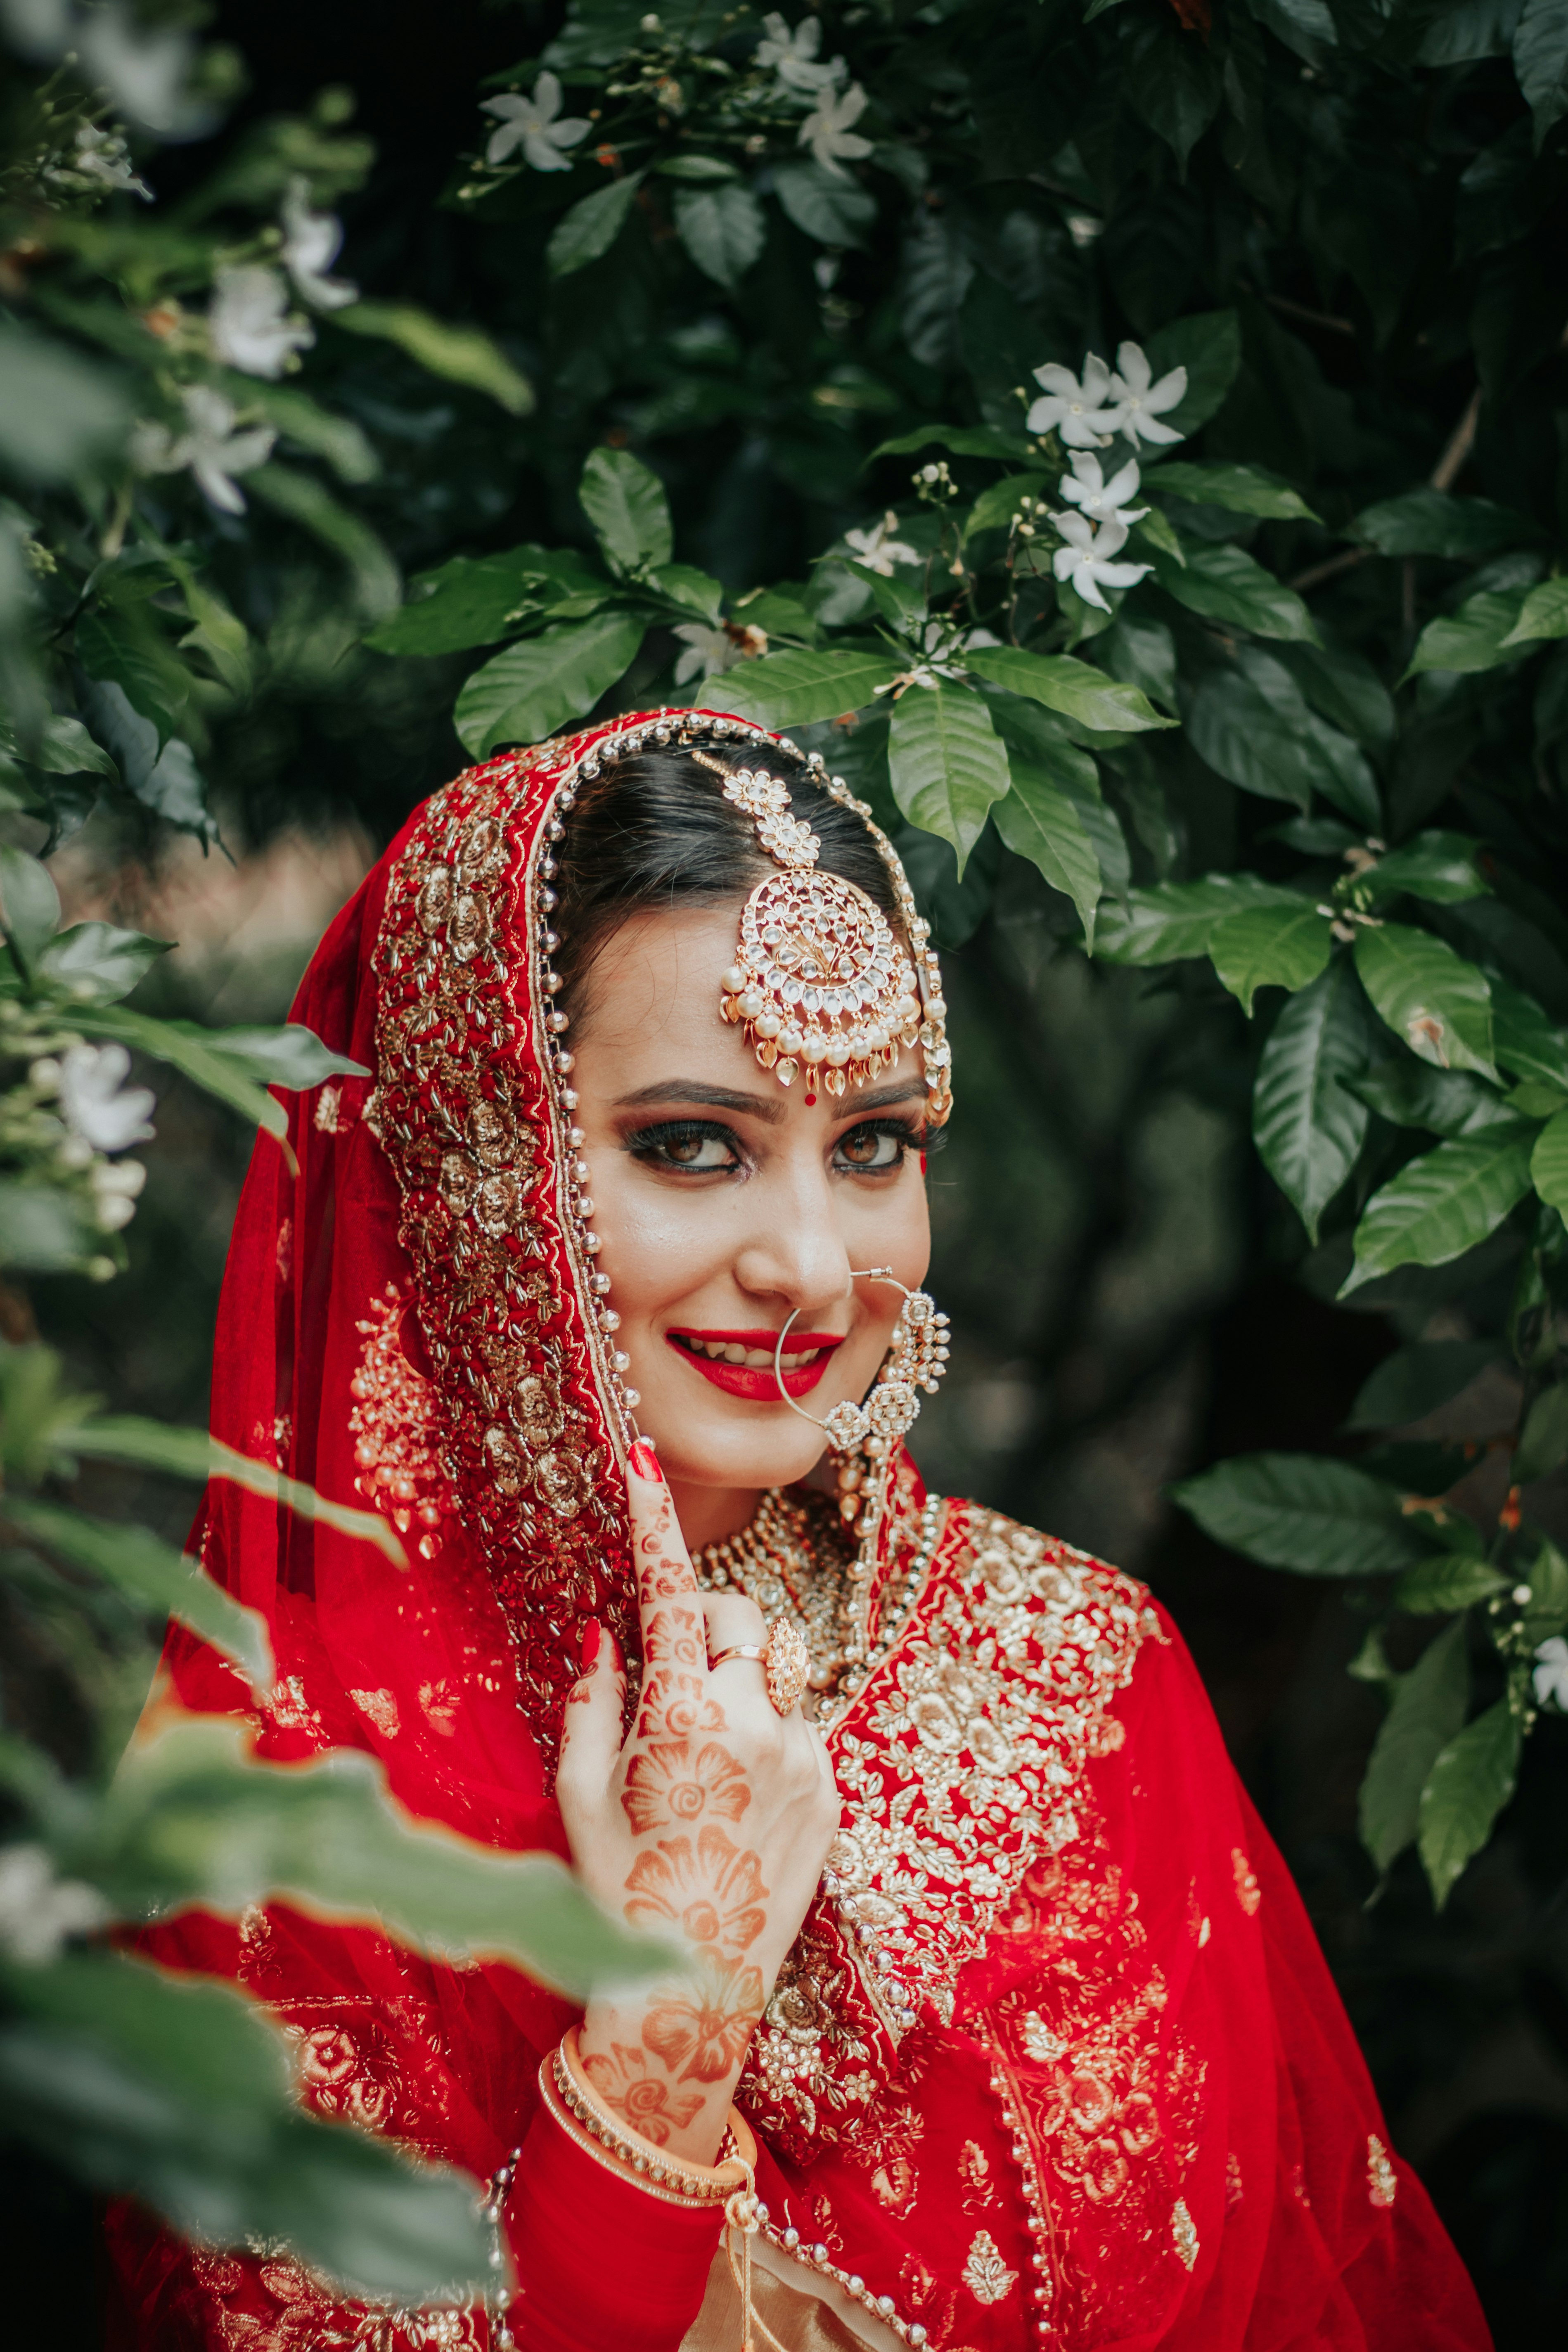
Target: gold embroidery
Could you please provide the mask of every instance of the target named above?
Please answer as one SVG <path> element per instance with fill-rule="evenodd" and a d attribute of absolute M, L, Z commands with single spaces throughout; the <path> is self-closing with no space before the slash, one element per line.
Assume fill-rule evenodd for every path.
<path fill-rule="evenodd" d="M 978 2301 L 987 2306 L 1005 2299 L 1016 2283 L 1018 2274 L 1005 2265 L 993 2239 L 986 2231 L 981 2230 L 976 2234 L 969 2251 L 963 2274 L 964 2282 Z"/>
<path fill-rule="evenodd" d="M 370 1302 L 368 1316 L 355 1324 L 364 1342 L 349 1390 L 355 1400 L 348 1420 L 355 1440 L 356 1491 L 377 1506 L 405 1534 L 416 1517 L 423 1529 L 418 1547 L 424 1558 L 435 1556 L 442 1519 L 457 1507 L 442 1464 L 437 1435 L 437 1406 L 431 1384 L 407 1361 L 398 1336 L 403 1308 L 395 1286 L 389 1282 L 382 1297 Z"/>
<path fill-rule="evenodd" d="M 1176 2252 L 1184 2268 L 1190 2273 L 1194 2267 L 1200 2248 L 1197 2232 L 1185 2200 L 1177 2200 L 1171 2215 L 1171 2230 Z"/>
<path fill-rule="evenodd" d="M 396 1737 L 400 1728 L 400 1716 L 395 1696 L 389 1688 L 368 1690 L 355 1688 L 350 1690 L 349 1696 L 356 1706 L 386 1738 Z"/>
<path fill-rule="evenodd" d="M 1260 1886 L 1245 1851 L 1237 1847 L 1232 1853 L 1233 1873 L 1237 1897 L 1242 1910 L 1249 1917 L 1257 1914 L 1262 1900 Z"/>
<path fill-rule="evenodd" d="M 1037 2011 L 1030 2011 L 1023 2017 L 1021 2036 L 1024 2051 L 1028 2057 L 1041 2063 L 1047 2063 L 1061 2056 L 1065 2045 L 1050 2029 Z"/>
<path fill-rule="evenodd" d="M 992 2201 L 994 2192 L 989 2160 L 975 2140 L 967 2140 L 961 2150 L 958 2165 L 961 2199 L 967 2212 L 982 2210 Z"/>
<path fill-rule="evenodd" d="M 1383 2209 L 1392 2208 L 1395 2200 L 1398 2184 L 1395 2169 L 1386 2148 L 1379 2137 L 1372 2133 L 1367 2140 L 1367 2168 L 1370 2201 L 1374 2208 Z"/>

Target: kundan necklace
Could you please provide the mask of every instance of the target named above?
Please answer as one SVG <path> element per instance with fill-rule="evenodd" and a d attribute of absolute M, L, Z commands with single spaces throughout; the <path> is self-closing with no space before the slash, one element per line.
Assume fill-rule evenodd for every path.
<path fill-rule="evenodd" d="M 838 1552 L 807 1501 L 774 1489 L 764 1492 L 752 1520 L 735 1535 L 703 1547 L 693 1558 L 697 1582 L 701 1591 L 738 1591 L 755 1601 L 769 1621 L 782 1615 L 804 1636 L 812 1660 L 808 1686 L 821 1695 L 835 1690 L 844 1664 L 843 1634 L 847 1563 Z M 834 1507 L 825 1502 L 822 1517 Z"/>

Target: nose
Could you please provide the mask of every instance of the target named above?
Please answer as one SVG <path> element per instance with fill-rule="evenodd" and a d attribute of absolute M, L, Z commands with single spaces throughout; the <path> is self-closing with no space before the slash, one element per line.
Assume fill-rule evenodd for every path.
<path fill-rule="evenodd" d="M 785 1314 L 829 1307 L 847 1297 L 852 1289 L 849 1248 L 840 1231 L 832 1188 L 818 1155 L 814 1149 L 777 1168 L 766 1181 L 748 1189 L 748 1203 L 754 1211 L 751 1230 L 736 1255 L 733 1267 L 736 1283 L 749 1297 L 784 1303 Z"/>

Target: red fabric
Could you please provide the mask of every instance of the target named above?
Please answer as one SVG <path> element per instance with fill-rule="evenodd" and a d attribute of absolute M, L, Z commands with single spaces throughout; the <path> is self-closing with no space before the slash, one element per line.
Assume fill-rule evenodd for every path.
<path fill-rule="evenodd" d="M 937 2351 L 1478 2352 L 1489 2340 L 1470 2287 L 1413 2176 L 1394 2164 L 1367 2074 L 1290 1881 L 1237 1785 L 1191 1662 L 1142 1590 L 1084 1557 L 961 1504 L 949 1506 L 908 1622 L 829 1737 L 846 1806 L 836 1893 L 815 1904 L 737 2094 L 763 2142 L 757 2179 L 775 2238 L 805 2263 L 853 2277 Z M 247 1717 L 260 1753 L 284 1761 L 344 1745 L 375 1753 L 408 1811 L 501 1848 L 565 1850 L 550 1774 L 584 1618 L 605 1617 L 636 1655 L 620 1470 L 627 1428 L 564 1199 L 570 1150 L 527 915 L 559 790 L 590 736 L 472 772 L 420 811 L 321 942 L 296 1014 L 374 1072 L 289 1100 L 290 1164 L 261 1138 L 240 1205 L 219 1318 L 214 1433 L 344 1503 L 374 1503 L 406 1538 L 409 1565 L 220 1482 L 199 1522 L 207 1569 L 269 1622 L 279 1680 L 268 1706 L 194 1636 L 171 1636 L 161 1703 Z M 700 2301 L 706 2263 L 696 2224 L 622 2186 L 535 2119 L 537 2065 L 574 2012 L 507 1967 L 437 1967 L 373 1934 L 276 1907 L 230 1922 L 188 1914 L 143 1938 L 167 1964 L 237 1979 L 286 2027 L 307 2102 L 486 2179 L 521 2140 L 528 2148 L 508 2210 L 523 2352 L 673 2351 Z M 344 2301 L 286 2259 L 184 2249 L 131 2205 L 107 2223 L 118 2284 L 117 2352 L 359 2344 L 485 2352 L 492 2333 L 481 2305 L 426 2319 Z M 904 1460 L 891 1486 L 871 1617 L 923 1543 L 920 1478 Z"/>

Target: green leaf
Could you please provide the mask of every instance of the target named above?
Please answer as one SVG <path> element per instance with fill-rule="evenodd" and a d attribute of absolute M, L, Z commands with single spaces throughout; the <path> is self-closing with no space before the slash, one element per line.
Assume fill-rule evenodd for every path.
<path fill-rule="evenodd" d="M 867 585 L 879 612 L 897 629 L 912 637 L 917 625 L 924 621 L 927 610 L 924 584 L 898 573 L 882 574 L 858 562 L 851 562 L 846 568 Z"/>
<path fill-rule="evenodd" d="M 1531 1164 L 1531 1181 L 1543 1201 L 1568 1219 L 1568 1108 L 1556 1113 L 1541 1131 L 1532 1150 Z"/>
<path fill-rule="evenodd" d="M 1303 600 L 1239 547 L 1229 543 L 1202 543 L 1187 541 L 1185 567 L 1153 548 L 1153 568 L 1161 587 L 1176 601 L 1205 618 L 1221 621 L 1267 638 L 1317 640 L 1317 626 Z"/>
<path fill-rule="evenodd" d="M 674 563 L 657 566 L 647 575 L 647 584 L 684 611 L 715 623 L 719 620 L 724 593 L 723 583 L 694 567 Z M 803 620 L 810 617 L 802 614 Z"/>
<path fill-rule="evenodd" d="M 4 708 L 0 705 L 0 752 L 25 759 L 45 774 L 72 775 L 88 772 L 113 779 L 118 772 L 113 760 L 93 739 L 78 717 L 48 711 L 37 736 L 24 746 Z"/>
<path fill-rule="evenodd" d="M 1405 1513 L 1397 1489 L 1346 1463 L 1302 1454 L 1269 1453 L 1233 1458 L 1170 1488 L 1173 1498 L 1216 1541 L 1268 1565 L 1314 1576 L 1344 1577 L 1401 1572 L 1427 1557 L 1430 1548 Z"/>
<path fill-rule="evenodd" d="M 1176 723 L 1155 710 L 1137 686 L 1115 681 L 1095 666 L 1067 656 L 1042 656 L 1009 646 L 970 649 L 963 656 L 965 666 L 976 675 L 1032 699 L 1092 730 L 1125 732 L 1169 728 Z"/>
<path fill-rule="evenodd" d="M 1407 678 L 1427 671 L 1467 673 L 1482 671 L 1522 659 L 1533 649 L 1529 646 L 1514 648 L 1509 645 L 1522 610 L 1522 591 L 1486 592 L 1468 597 L 1454 616 L 1435 618 L 1423 630 L 1404 677 Z"/>
<path fill-rule="evenodd" d="M 1423 1129 L 1445 1137 L 1476 1134 L 1490 1127 L 1516 1125 L 1518 1116 L 1509 1100 L 1482 1080 L 1467 1072 L 1442 1070 L 1405 1054 L 1383 1060 L 1351 1081 L 1353 1093 L 1370 1108 L 1396 1126 Z"/>
<path fill-rule="evenodd" d="M 1455 1614 L 1508 1590 L 1510 1580 L 1490 1568 L 1479 1557 L 1460 1553 L 1436 1558 L 1407 1571 L 1394 1589 L 1394 1605 L 1405 1613 L 1416 1615 Z"/>
<path fill-rule="evenodd" d="M 1360 1154 L 1368 1127 L 1367 1111 L 1347 1083 L 1364 1066 L 1372 1022 L 1350 958 L 1340 957 L 1283 1007 L 1260 1055 L 1253 1097 L 1253 1134 L 1259 1154 L 1316 1244 L 1321 1214 L 1343 1187 Z"/>
<path fill-rule="evenodd" d="M 710 680 L 705 689 L 709 709 L 749 718 L 776 730 L 845 716 L 867 706 L 880 688 L 890 686 L 900 674 L 900 665 L 879 649 L 789 650 L 746 663 L 721 677 Z"/>
<path fill-rule="evenodd" d="M 1121 52 L 1122 81 L 1128 100 L 1138 114 L 1168 144 L 1184 173 L 1190 152 L 1218 110 L 1223 88 L 1221 71 L 1204 40 L 1194 39 L 1169 16 L 1163 20 L 1138 19 L 1128 27 Z"/>
<path fill-rule="evenodd" d="M 0 324 L 0 377 L 6 388 L 0 408 L 0 460 L 12 474 L 37 483 L 64 483 L 116 457 L 132 421 L 128 388 L 117 372 L 50 338 L 8 321 Z"/>
<path fill-rule="evenodd" d="M 1502 1360 L 1503 1350 L 1498 1342 L 1488 1340 L 1440 1340 L 1403 1346 L 1380 1364 L 1360 1389 L 1344 1425 L 1348 1431 L 1398 1429 L 1423 1419 L 1460 1394 L 1487 1368 Z"/>
<path fill-rule="evenodd" d="M 1021 435 L 1008 434 L 990 426 L 960 427 L 929 425 L 879 445 L 866 462 L 869 464 L 884 457 L 913 454 L 931 446 L 942 446 L 956 455 L 992 458 L 1005 462 L 1015 462 L 1037 455 L 1032 441 Z"/>
<path fill-rule="evenodd" d="M 109 1460 L 154 1469 L 166 1475 L 197 1480 L 226 1479 L 309 1520 L 318 1521 L 349 1537 L 372 1543 L 399 1570 L 407 1567 L 407 1556 L 395 1531 L 377 1512 L 333 1502 L 307 1484 L 292 1479 L 267 1462 L 247 1456 L 205 1433 L 128 1415 L 104 1415 L 59 1426 L 51 1441 L 59 1456 Z"/>
<path fill-rule="evenodd" d="M 328 409 L 294 386 L 270 383 L 234 371 L 225 371 L 221 380 L 237 409 L 257 408 L 282 435 L 310 455 L 322 458 L 344 482 L 357 486 L 375 480 L 382 470 L 376 450 L 358 424 L 349 415 Z"/>
<path fill-rule="evenodd" d="M 163 741 L 154 722 L 139 712 L 118 683 L 84 679 L 81 697 L 98 735 L 111 749 L 127 791 L 173 825 L 211 843 L 218 838 L 217 826 L 206 807 L 205 785 L 188 745 L 175 735 Z"/>
<path fill-rule="evenodd" d="M 991 701 L 992 719 L 1008 749 L 1010 768 L 1016 780 L 1021 766 L 1040 772 L 1056 791 L 1071 800 L 1096 856 L 1104 891 L 1124 898 L 1131 879 L 1130 859 L 1120 821 L 1102 795 L 1098 767 L 1093 757 L 1072 740 L 1063 719 L 1035 703 L 1004 692 Z"/>
<path fill-rule="evenodd" d="M 1524 517 L 1487 499 L 1457 497 L 1426 486 L 1363 510 L 1351 525 L 1351 534 L 1388 557 L 1429 556 L 1475 562 L 1539 539 L 1539 529 Z"/>
<path fill-rule="evenodd" d="M 1468 1705 L 1469 1681 L 1466 1626 L 1461 1619 L 1436 1636 L 1410 1671 L 1394 1678 L 1393 1700 L 1374 1744 L 1360 1795 L 1360 1830 L 1363 1844 L 1384 1874 L 1416 1834 L 1420 1795 L 1437 1757 L 1462 1726 Z"/>
<path fill-rule="evenodd" d="M 1160 328 L 1146 340 L 1145 350 L 1155 380 L 1179 366 L 1187 369 L 1187 388 L 1179 404 L 1162 415 L 1161 422 L 1186 436 L 1211 419 L 1222 406 L 1240 369 L 1242 352 L 1240 323 L 1235 310 L 1187 314 Z"/>
<path fill-rule="evenodd" d="M 558 279 L 579 270 L 608 251 L 619 235 L 632 210 L 643 175 L 640 172 L 614 180 L 580 200 L 561 218 L 550 238 L 545 253 L 550 276 Z"/>
<path fill-rule="evenodd" d="M 431 373 L 484 394 L 514 416 L 528 415 L 534 405 L 534 395 L 528 381 L 486 333 L 476 328 L 457 325 L 436 318 L 416 306 L 404 302 L 363 299 L 332 314 L 333 327 L 392 341 Z"/>
<path fill-rule="evenodd" d="M 1497 1062 L 1517 1078 L 1538 1081 L 1559 1089 L 1568 1087 L 1568 1034 L 1552 1024 L 1536 1002 L 1500 975 L 1489 980 L 1493 1024 L 1494 1051 Z"/>
<path fill-rule="evenodd" d="M 268 1898 L 304 1903 L 310 1911 L 375 1927 L 433 1958 L 460 1965 L 484 1958 L 507 1960 L 556 1990 L 577 1994 L 647 1973 L 671 1957 L 669 1945 L 631 1933 L 595 1906 L 568 1866 L 552 1853 L 497 1851 L 431 1824 L 415 1822 L 390 1799 L 381 1766 L 368 1754 L 343 1748 L 279 1771 L 248 1754 L 246 1727 L 232 1718 L 189 1717 L 127 1751 L 97 1820 L 63 1858 L 131 1916 L 197 1905 L 230 1917 Z"/>
<path fill-rule="evenodd" d="M 976 498 L 964 523 L 963 536 L 966 542 L 984 530 L 1008 528 L 1026 497 L 1043 499 L 1051 489 L 1051 478 L 1040 471 L 1026 471 L 1008 475 L 986 486 Z"/>
<path fill-rule="evenodd" d="M 1342 1299 L 1364 1283 L 1402 1265 L 1438 1265 L 1460 1256 L 1497 1229 L 1531 1188 L 1530 1153 L 1534 1131 L 1523 1125 L 1447 1140 L 1409 1163 L 1373 1195 L 1354 1232 L 1355 1263 L 1339 1295 Z"/>
<path fill-rule="evenodd" d="M 1193 695 L 1187 712 L 1188 739 L 1210 766 L 1237 786 L 1265 798 L 1290 801 L 1305 811 L 1315 791 L 1371 831 L 1381 820 L 1376 785 L 1363 755 L 1352 740 L 1310 709 L 1297 682 L 1283 664 L 1261 646 L 1243 645 L 1231 662 L 1210 668 Z"/>
<path fill-rule="evenodd" d="M 1342 646 L 1292 642 L 1277 644 L 1273 656 L 1290 670 L 1311 709 L 1365 749 L 1381 751 L 1392 744 L 1397 728 L 1394 701 L 1367 658 Z"/>
<path fill-rule="evenodd" d="M 1498 1815 L 1511 1798 L 1516 1785 L 1521 1736 L 1520 1723 L 1506 1699 L 1499 1700 L 1447 1743 L 1434 1763 L 1419 1800 L 1417 1847 L 1439 1912 L 1468 1862 L 1487 1843 Z"/>
<path fill-rule="evenodd" d="M 1568 1626 L 1568 1559 L 1548 1538 L 1541 1537 L 1539 1549 L 1527 1575 L 1531 1596 L 1519 1624 L 1526 1644 L 1531 1650 Z"/>
<path fill-rule="evenodd" d="M 1132 685 L 1173 714 L 1177 706 L 1177 665 L 1173 634 L 1165 623 L 1123 604 L 1110 628 L 1100 635 L 1096 647 L 1098 658 L 1111 676 Z"/>
<path fill-rule="evenodd" d="M 1539 583 L 1527 593 L 1516 625 L 1503 643 L 1504 647 L 1531 641 L 1568 636 L 1568 578 L 1556 577 Z"/>
<path fill-rule="evenodd" d="M 660 175 L 692 184 L 731 182 L 739 177 L 737 165 L 724 159 L 703 152 L 679 152 L 661 159 L 653 168 Z"/>
<path fill-rule="evenodd" d="M 1560 1382 L 1543 1391 L 1533 1401 L 1521 1433 L 1512 1465 L 1512 1482 L 1519 1486 L 1551 1475 L 1568 1459 L 1568 1382 Z"/>
<path fill-rule="evenodd" d="M 1486 976 L 1443 941 L 1424 931 L 1393 922 L 1358 929 L 1354 952 L 1361 979 L 1376 1011 L 1402 1042 L 1421 1058 L 1441 1068 L 1466 1068 L 1495 1079 L 1491 1001 Z"/>
<path fill-rule="evenodd" d="M 1205 954 L 1216 924 L 1228 917 L 1255 908 L 1275 909 L 1293 915 L 1305 904 L 1300 893 L 1264 882 L 1250 874 L 1214 874 L 1188 883 L 1165 884 L 1130 892 L 1124 906 L 1105 908 L 1101 913 L 1098 952 L 1109 961 L 1149 966 Z"/>
<path fill-rule="evenodd" d="M 51 982 L 70 998 L 100 1003 L 112 1003 L 130 993 L 156 961 L 169 951 L 173 943 L 95 920 L 74 925 L 48 940 L 37 959 L 38 978 Z"/>
<path fill-rule="evenodd" d="M 735 182 L 723 184 L 679 187 L 674 198 L 674 215 L 680 241 L 698 268 L 714 282 L 732 291 L 760 256 L 767 235 L 762 208 L 752 191 Z"/>
<path fill-rule="evenodd" d="M 1258 466 L 1226 463 L 1196 463 L 1176 460 L 1160 462 L 1144 476 L 1144 488 L 1152 493 L 1168 492 L 1192 504 L 1210 504 L 1226 510 L 1270 519 L 1321 520 L 1300 494 L 1279 477 Z"/>
<path fill-rule="evenodd" d="M 17 848 L 0 842 L 0 913 L 7 940 L 26 976 L 29 977 L 57 929 L 60 911 L 58 889 L 46 866 L 37 858 Z"/>
<path fill-rule="evenodd" d="M 1489 893 L 1491 886 L 1478 865 L 1481 844 L 1460 835 L 1434 829 L 1424 832 L 1402 847 L 1379 856 L 1358 879 L 1358 904 L 1363 892 L 1370 893 L 1373 903 L 1383 903 L 1404 891 L 1435 903 L 1455 903 Z"/>
<path fill-rule="evenodd" d="M 1568 110 L 1568 6 L 1563 0 L 1526 0 L 1513 40 L 1512 56 L 1521 90 L 1531 110 L 1538 152 L 1548 132 Z"/>
<path fill-rule="evenodd" d="M 1324 971 L 1331 948 L 1331 921 L 1311 903 L 1300 900 L 1294 911 L 1277 908 L 1247 909 L 1224 919 L 1213 933 L 1208 950 L 1218 977 L 1251 1017 L 1255 992 L 1259 986 L 1279 986 L 1294 992 L 1314 982 Z"/>
<path fill-rule="evenodd" d="M 61 1191 L 56 1183 L 0 1178 L 0 1264 L 21 1271 L 43 1273 L 72 1269 L 102 1254 L 102 1234 L 81 1199 Z"/>
<path fill-rule="evenodd" d="M 273 1656 L 266 1620 L 259 1612 L 240 1603 L 207 1576 L 199 1564 L 139 1525 L 106 1523 L 55 1503 L 7 1494 L 0 1507 L 5 1519 L 47 1550 L 100 1580 L 138 1607 L 161 1620 L 171 1617 L 184 1624 L 239 1665 L 258 1693 L 264 1694 L 273 1683 Z"/>
<path fill-rule="evenodd" d="M 623 575 L 637 575 L 671 562 L 673 528 L 665 488 L 654 471 L 626 450 L 601 447 L 591 451 L 579 482 L 578 495 L 611 569 Z"/>
<path fill-rule="evenodd" d="M 114 1951 L 68 1951 L 46 1969 L 6 1965 L 2 1975 L 8 2015 L 0 2030 L 0 2094 L 11 2129 L 70 2175 L 104 2192 L 132 2195 L 165 2216 L 178 2234 L 215 2246 L 285 2242 L 302 2261 L 353 2290 L 409 2307 L 451 2295 L 455 2284 L 488 2284 L 488 2242 L 474 2183 L 457 2172 L 416 2163 L 389 2138 L 310 2117 L 299 2109 L 284 2039 L 254 2000 L 227 1984 L 180 1977 Z"/>
<path fill-rule="evenodd" d="M 997 737 L 983 697 L 961 687 L 909 687 L 894 705 L 889 742 L 889 769 L 895 800 L 910 822 L 949 842 L 956 853 L 959 880 L 993 804 L 1009 792 L 1010 777 L 1006 750 Z"/>
<path fill-rule="evenodd" d="M 994 809 L 996 828 L 1006 847 L 1033 863 L 1046 880 L 1073 901 L 1083 924 L 1086 946 L 1092 953 L 1096 909 L 1104 889 L 1099 859 L 1074 798 L 1058 784 L 1048 771 L 1014 752 L 1009 757 L 1012 789 Z"/>
<path fill-rule="evenodd" d="M 623 676 L 640 647 L 647 623 L 641 615 L 611 610 L 583 622 L 559 624 L 509 647 L 471 675 L 457 699 L 453 724 L 460 740 L 475 760 L 483 760 L 502 744 L 540 742 L 568 720 L 585 714 Z"/>
<path fill-rule="evenodd" d="M 363 1066 L 331 1052 L 297 1024 L 281 1030 L 216 1030 L 189 1022 L 156 1019 L 115 1004 L 73 1010 L 72 1024 L 89 1035 L 117 1040 L 173 1066 L 201 1087 L 280 1139 L 287 1134 L 287 1114 L 265 1089 L 270 1083 L 290 1087 L 313 1084 L 329 1074 L 365 1075 Z"/>
<path fill-rule="evenodd" d="M 877 215 L 876 198 L 855 183 L 810 161 L 776 163 L 773 174 L 773 189 L 785 214 L 802 232 L 825 246 L 837 248 L 862 246 Z"/>
<path fill-rule="evenodd" d="M 432 657 L 496 642 L 567 593 L 608 593 L 608 583 L 574 551 L 549 551 L 527 543 L 505 552 L 477 559 L 457 557 L 410 582 L 408 602 L 369 633 L 363 642 L 379 653 Z"/>
<path fill-rule="evenodd" d="M 89 677 L 119 688 L 134 711 L 156 729 L 160 746 L 173 735 L 189 691 L 189 681 L 153 627 L 99 611 L 84 614 L 77 625 L 75 642 L 77 656 Z"/>

